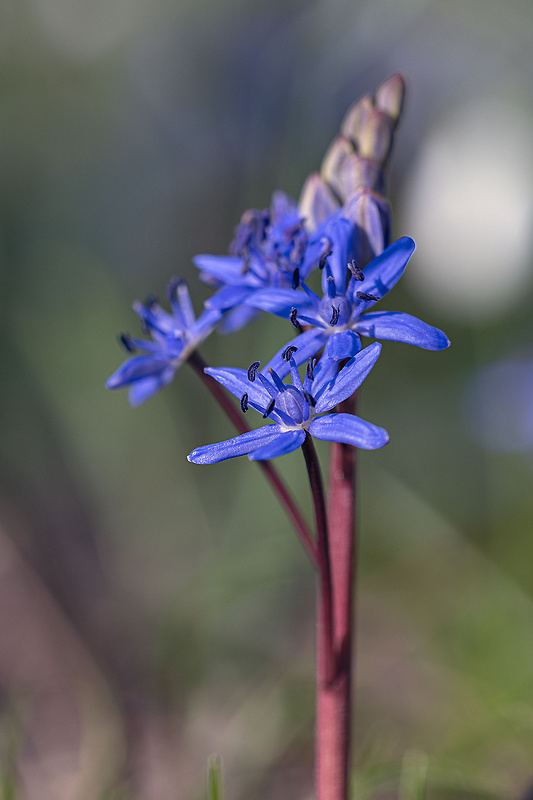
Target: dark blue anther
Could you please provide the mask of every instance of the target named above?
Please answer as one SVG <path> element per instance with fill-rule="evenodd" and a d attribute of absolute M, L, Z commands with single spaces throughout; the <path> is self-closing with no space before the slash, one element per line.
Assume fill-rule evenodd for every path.
<path fill-rule="evenodd" d="M 145 301 L 144 305 L 145 305 L 147 309 L 151 309 L 152 307 L 158 303 L 158 296 L 154 294 L 150 294 L 146 297 Z"/>
<path fill-rule="evenodd" d="M 313 358 L 309 359 L 306 370 L 307 376 L 310 380 L 314 380 L 314 371 L 317 361 L 317 359 L 313 357 Z"/>
<path fill-rule="evenodd" d="M 293 307 L 290 312 L 290 321 L 295 328 L 300 329 L 301 329 L 301 327 L 297 319 L 297 308 Z"/>
<path fill-rule="evenodd" d="M 137 348 L 134 344 L 129 334 L 121 333 L 119 336 L 119 340 L 122 345 L 127 352 L 133 353 L 137 351 Z"/>
<path fill-rule="evenodd" d="M 329 249 L 321 255 L 318 266 L 319 266 L 319 269 L 323 269 L 326 265 L 327 259 L 332 253 L 332 252 L 331 248 L 327 248 Z"/>
<path fill-rule="evenodd" d="M 256 378 L 256 373 L 258 369 L 260 366 L 260 361 L 254 361 L 250 366 L 247 371 L 247 375 L 248 379 L 250 382 L 254 382 Z"/>
<path fill-rule="evenodd" d="M 275 398 L 272 398 L 263 415 L 264 420 L 265 419 L 270 415 L 274 408 L 275 404 Z"/>
<path fill-rule="evenodd" d="M 248 409 L 248 394 L 245 392 L 242 396 L 240 402 L 240 406 L 243 413 L 245 413 Z"/>
<path fill-rule="evenodd" d="M 292 280 L 292 287 L 293 289 L 297 289 L 299 287 L 300 283 L 300 273 L 299 268 L 296 268 L 293 273 Z"/>
<path fill-rule="evenodd" d="M 361 300 L 366 301 L 376 301 L 380 299 L 379 297 L 365 292 L 359 291 L 356 293 L 356 297 Z"/>
<path fill-rule="evenodd" d="M 292 357 L 294 353 L 298 350 L 298 347 L 290 345 L 282 352 L 282 358 L 283 360 L 289 362 Z"/>
<path fill-rule="evenodd" d="M 339 319 L 340 307 L 341 306 L 332 306 L 332 316 L 329 323 L 332 327 L 333 326 L 337 325 Z"/>
<path fill-rule="evenodd" d="M 303 393 L 305 398 L 311 407 L 313 408 L 316 406 L 316 402 L 312 395 L 308 393 L 308 392 L 304 390 Z"/>
<path fill-rule="evenodd" d="M 352 275 L 356 281 L 363 281 L 365 276 L 362 270 L 356 266 L 355 261 L 353 260 L 348 264 L 348 268 Z"/>
<path fill-rule="evenodd" d="M 167 287 L 166 294 L 168 300 L 171 301 L 175 296 L 177 292 L 180 287 L 186 284 L 183 278 L 179 277 L 173 277 L 169 283 Z"/>

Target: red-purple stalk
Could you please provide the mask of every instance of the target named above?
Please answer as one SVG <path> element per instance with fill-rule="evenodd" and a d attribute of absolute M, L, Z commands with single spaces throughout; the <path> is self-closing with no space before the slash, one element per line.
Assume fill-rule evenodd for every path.
<path fill-rule="evenodd" d="M 328 494 L 328 504 L 329 562 L 331 571 L 333 644 L 336 656 L 336 668 L 334 680 L 328 682 L 325 667 L 325 654 L 328 648 L 326 633 L 322 624 L 321 596 L 317 618 L 316 740 L 316 800 L 347 800 L 349 787 L 352 710 L 352 660 L 354 625 L 353 598 L 353 578 L 355 551 L 355 492 L 356 448 L 334 442 L 331 449 Z M 342 412 L 353 413 L 354 402 L 353 398 L 343 403 Z"/>

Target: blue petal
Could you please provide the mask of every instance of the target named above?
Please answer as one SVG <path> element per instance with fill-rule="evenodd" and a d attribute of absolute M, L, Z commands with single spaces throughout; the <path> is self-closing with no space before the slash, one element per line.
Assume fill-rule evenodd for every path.
<path fill-rule="evenodd" d="M 290 364 L 282 358 L 282 354 L 288 346 L 293 346 L 299 349 L 293 353 L 293 357 L 297 365 L 301 365 L 309 359 L 317 354 L 326 342 L 326 335 L 324 330 L 320 329 L 313 329 L 295 337 L 280 349 L 272 359 L 268 363 L 262 371 L 265 372 L 270 368 L 274 370 L 282 379 L 290 372 Z"/>
<path fill-rule="evenodd" d="M 410 237 L 402 237 L 391 245 L 380 255 L 369 264 L 365 271 L 365 279 L 356 286 L 356 290 L 381 298 L 395 285 L 402 275 L 409 259 L 415 248 L 415 242 Z M 369 301 L 353 300 L 361 311 L 373 305 L 375 301 Z"/>
<path fill-rule="evenodd" d="M 298 206 L 296 200 L 282 190 L 277 190 L 273 192 L 271 203 L 271 212 L 274 222 L 288 225 L 299 221 Z"/>
<path fill-rule="evenodd" d="M 169 359 L 163 356 L 159 357 L 157 356 L 149 355 L 147 356 L 135 356 L 125 361 L 113 375 L 107 381 L 105 386 L 109 389 L 119 389 L 135 381 L 159 374 L 169 367 Z"/>
<path fill-rule="evenodd" d="M 178 306 L 185 324 L 185 328 L 190 329 L 196 323 L 196 318 L 189 291 L 186 283 L 182 279 L 176 284 L 173 280 L 169 286 L 169 290 L 173 286 L 175 286 L 176 297 Z M 175 306 L 173 309 L 175 314 Z"/>
<path fill-rule="evenodd" d="M 361 349 L 361 342 L 359 336 L 355 333 L 351 331 L 340 331 L 342 332 L 330 334 L 325 351 L 326 356 L 336 361 L 342 360 L 346 358 L 350 358 L 357 354 Z"/>
<path fill-rule="evenodd" d="M 219 280 L 223 283 L 241 283 L 243 278 L 243 258 L 232 256 L 220 256 L 205 254 L 195 256 L 192 260 L 194 264 L 202 271 Z"/>
<path fill-rule="evenodd" d="M 261 447 L 249 455 L 249 460 L 269 460 L 292 452 L 302 445 L 305 438 L 305 431 L 301 430 L 294 430 L 281 433 L 269 443 Z"/>
<path fill-rule="evenodd" d="M 328 358 L 325 351 L 314 370 L 314 376 L 310 386 L 305 389 L 310 392 L 315 398 L 321 394 L 328 383 L 336 378 L 339 371 L 339 366 L 338 362 Z"/>
<path fill-rule="evenodd" d="M 328 257 L 328 262 L 334 279 L 338 294 L 343 294 L 348 280 L 348 272 L 347 265 L 353 257 L 353 237 L 354 227 L 353 222 L 335 214 L 330 224 L 325 226 L 324 235 L 331 240 L 331 244 L 332 254 Z M 325 295 L 327 292 L 327 275 L 324 269 L 322 277 L 322 288 Z"/>
<path fill-rule="evenodd" d="M 316 403 L 315 412 L 321 413 L 334 407 L 352 395 L 370 372 L 378 358 L 381 350 L 381 344 L 373 343 L 347 362 L 334 380 L 325 385 L 324 389 L 314 393 Z"/>
<path fill-rule="evenodd" d="M 236 332 L 260 316 L 261 311 L 251 307 L 239 306 L 226 313 L 218 327 L 218 332 L 224 335 L 228 335 Z"/>
<path fill-rule="evenodd" d="M 223 310 L 230 309 L 237 305 L 241 304 L 253 290 L 249 287 L 240 285 L 236 286 L 232 285 L 227 285 L 220 289 L 206 301 L 206 307 L 212 309 L 219 309 Z"/>
<path fill-rule="evenodd" d="M 307 305 L 308 301 L 303 293 L 293 289 L 287 288 L 266 288 L 251 292 L 246 299 L 244 304 L 256 308 L 287 318 L 289 317 L 292 308 Z"/>
<path fill-rule="evenodd" d="M 200 314 L 191 330 L 191 336 L 195 339 L 200 338 L 205 339 L 222 318 L 222 312 L 216 308 L 207 308 Z"/>
<path fill-rule="evenodd" d="M 408 314 L 400 312 L 373 312 L 364 315 L 357 320 L 354 326 L 358 333 L 374 338 L 401 342 L 414 345 L 427 350 L 441 350 L 447 348 L 450 343 L 445 334 L 438 329 Z"/>
<path fill-rule="evenodd" d="M 343 443 L 370 450 L 379 448 L 387 444 L 389 437 L 387 431 L 354 415 L 348 414 L 333 414 L 321 417 L 312 421 L 309 427 L 309 433 L 318 439 Z"/>
<path fill-rule="evenodd" d="M 172 367 L 170 367 L 158 375 L 151 376 L 137 381 L 131 385 L 128 395 L 128 400 L 131 406 L 136 407 L 143 403 L 171 382 L 174 376 L 176 370 Z"/>
<path fill-rule="evenodd" d="M 274 439 L 280 437 L 281 429 L 279 425 L 268 425 L 266 426 L 240 435 L 229 440 L 210 445 L 203 446 L 193 450 L 187 457 L 190 462 L 198 464 L 211 464 L 253 452 Z"/>
<path fill-rule="evenodd" d="M 249 403 L 254 403 L 264 410 L 272 398 L 257 378 L 253 382 L 249 380 L 247 370 L 232 368 L 206 368 L 205 372 L 216 380 L 236 397 L 241 398 L 244 393 L 248 394 Z"/>

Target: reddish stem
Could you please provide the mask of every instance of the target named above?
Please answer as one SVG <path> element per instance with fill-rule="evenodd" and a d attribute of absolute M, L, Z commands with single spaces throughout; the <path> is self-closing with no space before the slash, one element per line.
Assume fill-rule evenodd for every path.
<path fill-rule="evenodd" d="M 330 683 L 326 680 L 323 654 L 327 645 L 325 632 L 318 617 L 317 638 L 316 781 L 316 800 L 348 800 L 349 785 L 352 710 L 351 706 L 353 614 L 353 575 L 355 551 L 355 493 L 356 449 L 348 445 L 333 443 L 331 451 L 328 496 L 329 555 L 331 568 L 333 615 L 333 642 L 337 656 L 335 680 Z M 341 405 L 341 410 L 346 413 L 353 413 L 356 401 L 352 398 Z"/>
<path fill-rule="evenodd" d="M 286 512 L 304 548 L 315 566 L 319 569 L 319 558 L 316 546 L 306 523 L 290 493 L 276 470 L 269 461 L 256 461 L 270 484 L 280 503 Z M 225 391 L 218 382 L 204 371 L 207 365 L 198 352 L 194 350 L 187 360 L 189 364 L 222 408 L 239 433 L 247 433 L 249 429 L 241 414 Z"/>

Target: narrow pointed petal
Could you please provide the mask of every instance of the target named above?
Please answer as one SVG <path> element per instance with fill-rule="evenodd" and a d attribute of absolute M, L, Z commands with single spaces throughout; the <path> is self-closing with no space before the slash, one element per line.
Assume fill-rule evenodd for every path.
<path fill-rule="evenodd" d="M 355 390 L 360 386 L 373 367 L 378 358 L 381 351 L 381 345 L 376 342 L 365 348 L 349 361 L 339 372 L 335 380 L 327 384 L 323 390 L 315 392 L 316 406 L 316 414 L 329 410 L 352 395 Z"/>
<path fill-rule="evenodd" d="M 308 302 L 304 294 L 294 289 L 286 288 L 266 288 L 251 292 L 244 302 L 245 305 L 254 307 L 282 317 L 288 318 L 293 307 L 300 307 Z"/>
<path fill-rule="evenodd" d="M 200 341 L 205 339 L 222 318 L 222 312 L 218 309 L 206 308 L 197 319 L 191 331 L 195 340 Z"/>
<path fill-rule="evenodd" d="M 247 370 L 232 368 L 206 368 L 205 372 L 216 380 L 236 397 L 240 399 L 244 393 L 247 393 L 250 404 L 258 405 L 262 410 L 268 405 L 271 399 L 270 395 L 257 378 L 253 382 L 249 380 Z"/>
<path fill-rule="evenodd" d="M 451 344 L 445 334 L 437 328 L 433 327 L 413 316 L 402 312 L 372 312 L 362 316 L 356 321 L 355 330 L 362 335 L 373 338 L 400 342 L 410 344 L 428 350 L 444 350 Z"/>
<path fill-rule="evenodd" d="M 415 242 L 409 237 L 402 237 L 391 245 L 380 255 L 371 262 L 365 270 L 365 280 L 357 286 L 357 290 L 381 298 L 395 285 L 402 275 L 410 257 L 415 250 Z M 362 310 L 371 306 L 375 302 L 357 301 Z"/>
<path fill-rule="evenodd" d="M 320 351 L 326 341 L 326 335 L 323 329 L 313 329 L 295 337 L 280 349 L 264 368 L 262 372 L 266 372 L 268 368 L 272 368 L 282 379 L 290 372 L 290 364 L 282 358 L 282 353 L 285 352 L 288 346 L 294 346 L 299 349 L 293 353 L 293 357 L 297 365 L 301 365 Z"/>
<path fill-rule="evenodd" d="M 220 289 L 206 301 L 206 307 L 212 309 L 226 310 L 243 303 L 253 290 L 247 286 L 239 286 L 227 285 Z"/>
<path fill-rule="evenodd" d="M 309 427 L 309 433 L 316 438 L 327 441 L 332 441 L 370 450 L 377 449 L 385 445 L 390 440 L 387 431 L 354 415 L 348 414 L 331 414 L 314 419 Z"/>
<path fill-rule="evenodd" d="M 243 267 L 243 259 L 235 256 L 220 256 L 205 254 L 194 256 L 193 262 L 201 271 L 218 280 L 224 283 L 241 282 L 243 277 L 242 273 Z"/>
<path fill-rule="evenodd" d="M 236 332 L 259 317 L 261 313 L 260 309 L 244 306 L 239 306 L 226 313 L 222 319 L 217 329 L 218 333 L 224 335 L 228 335 Z"/>
<path fill-rule="evenodd" d="M 337 334 L 335 333 L 330 335 L 327 342 L 325 353 L 331 359 L 338 361 L 355 356 L 361 349 L 361 342 L 359 336 L 352 331 L 342 331 Z"/>
<path fill-rule="evenodd" d="M 250 431 L 228 440 L 214 444 L 200 447 L 193 450 L 187 457 L 191 463 L 200 464 L 212 464 L 235 457 L 249 454 L 280 436 L 281 430 L 280 425 L 269 425 L 256 430 Z"/>
<path fill-rule="evenodd" d="M 128 395 L 129 404 L 133 407 L 139 406 L 171 382 L 175 374 L 175 368 L 169 367 L 159 374 L 147 377 L 137 381 L 131 385 Z"/>
<path fill-rule="evenodd" d="M 353 241 L 354 223 L 343 217 L 335 215 L 330 225 L 325 226 L 325 236 L 330 239 L 331 243 L 332 254 L 329 256 L 328 261 L 338 294 L 344 294 L 348 278 L 348 274 L 347 264 L 353 257 Z M 325 295 L 328 291 L 326 270 L 324 270 L 322 276 L 322 288 Z"/>
<path fill-rule="evenodd" d="M 169 359 L 163 357 L 159 358 L 151 355 L 149 356 L 135 356 L 125 361 L 114 374 L 110 376 L 106 383 L 106 388 L 111 389 L 119 389 L 135 381 L 159 374 L 169 367 Z"/>
<path fill-rule="evenodd" d="M 250 453 L 248 457 L 251 461 L 258 460 L 269 460 L 292 452 L 302 445 L 305 438 L 305 431 L 301 430 L 287 431 L 281 433 L 269 443 Z"/>
<path fill-rule="evenodd" d="M 186 329 L 190 329 L 195 323 L 196 319 L 189 291 L 187 285 L 184 281 L 180 281 L 177 285 L 176 291 L 179 305 L 185 324 Z"/>
<path fill-rule="evenodd" d="M 325 389 L 326 385 L 337 377 L 339 369 L 339 365 L 337 361 L 327 357 L 325 351 L 314 369 L 314 375 L 311 387 L 306 390 L 310 391 L 315 399 L 319 398 Z"/>

